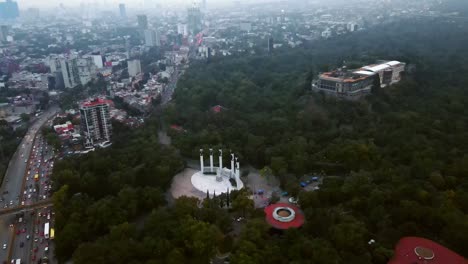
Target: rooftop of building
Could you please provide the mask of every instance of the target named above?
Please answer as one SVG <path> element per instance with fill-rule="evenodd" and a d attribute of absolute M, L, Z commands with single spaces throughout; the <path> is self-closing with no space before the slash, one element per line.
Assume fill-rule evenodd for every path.
<path fill-rule="evenodd" d="M 114 103 L 110 100 L 99 98 L 97 98 L 95 99 L 83 102 L 80 106 L 81 107 L 92 107 L 105 104 L 110 105 Z"/>
<path fill-rule="evenodd" d="M 444 264 L 448 263 L 455 264 L 467 264 L 468 260 L 447 248 L 433 241 L 419 237 L 404 237 L 396 244 L 394 257 L 387 264 Z"/>
<path fill-rule="evenodd" d="M 288 203 L 275 203 L 277 204 L 272 204 L 268 206 L 264 209 L 266 221 L 274 228 L 278 229 L 283 230 L 291 228 L 297 228 L 301 227 L 304 223 L 305 219 L 304 215 L 300 209 L 296 206 L 292 204 Z"/>

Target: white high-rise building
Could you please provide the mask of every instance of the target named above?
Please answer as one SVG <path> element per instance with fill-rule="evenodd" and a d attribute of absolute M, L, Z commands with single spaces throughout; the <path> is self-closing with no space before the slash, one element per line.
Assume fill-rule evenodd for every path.
<path fill-rule="evenodd" d="M 146 30 L 144 31 L 145 39 L 145 45 L 148 47 L 160 46 L 160 37 L 159 32 L 158 32 L 154 30 Z"/>
<path fill-rule="evenodd" d="M 77 59 L 77 63 L 78 73 L 80 80 L 81 85 L 85 85 L 89 83 L 93 77 L 96 71 L 96 67 L 93 62 L 93 58 L 91 57 L 84 57 L 86 58 L 81 58 Z"/>
<path fill-rule="evenodd" d="M 60 61 L 60 66 L 62 74 L 64 81 L 65 88 L 73 88 L 80 84 L 81 83 L 79 75 L 79 73 L 77 65 L 77 59 L 75 58 L 61 58 Z"/>
<path fill-rule="evenodd" d="M 128 72 L 130 77 L 134 77 L 141 73 L 141 65 L 140 60 L 129 60 L 128 63 Z"/>
<path fill-rule="evenodd" d="M 188 36 L 189 32 L 188 34 L 188 28 L 187 24 L 178 24 L 177 27 L 177 33 L 183 35 L 184 37 Z"/>
<path fill-rule="evenodd" d="M 103 64 L 102 56 L 100 55 L 92 55 L 94 65 L 99 69 L 103 68 L 104 65 Z"/>
<path fill-rule="evenodd" d="M 80 106 L 81 123 L 81 127 L 83 132 L 84 133 L 89 144 L 91 146 L 98 141 L 110 141 L 112 133 L 112 128 L 109 111 L 110 105 L 109 101 L 98 98 L 94 100 L 82 103 Z"/>

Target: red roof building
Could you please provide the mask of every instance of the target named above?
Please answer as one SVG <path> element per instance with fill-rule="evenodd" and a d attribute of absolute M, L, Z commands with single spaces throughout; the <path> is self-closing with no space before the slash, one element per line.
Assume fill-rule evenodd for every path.
<path fill-rule="evenodd" d="M 468 264 L 467 260 L 461 256 L 447 248 L 439 244 L 427 239 L 416 237 L 403 237 L 398 243 L 395 248 L 395 253 L 393 258 L 387 264 Z"/>
<path fill-rule="evenodd" d="M 211 108 L 211 110 L 215 113 L 219 113 L 225 108 L 220 105 L 217 105 Z"/>
<path fill-rule="evenodd" d="M 62 134 L 70 132 L 74 130 L 74 128 L 73 124 L 69 121 L 68 120 L 65 124 L 57 125 L 53 127 L 56 133 L 58 134 Z"/>
<path fill-rule="evenodd" d="M 278 203 L 267 206 L 264 210 L 266 217 L 266 221 L 273 227 L 277 229 L 283 230 L 291 228 L 297 228 L 301 227 L 304 223 L 304 216 L 302 212 L 298 207 L 291 204 L 285 203 Z"/>

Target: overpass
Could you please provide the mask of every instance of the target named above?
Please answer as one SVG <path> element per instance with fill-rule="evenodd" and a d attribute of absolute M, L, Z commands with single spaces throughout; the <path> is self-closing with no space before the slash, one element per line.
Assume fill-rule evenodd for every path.
<path fill-rule="evenodd" d="M 46 199 L 30 205 L 25 205 L 9 208 L 4 209 L 0 210 L 0 216 L 13 214 L 20 213 L 20 212 L 34 210 L 43 207 L 52 206 L 53 204 L 52 200 L 50 199 Z"/>

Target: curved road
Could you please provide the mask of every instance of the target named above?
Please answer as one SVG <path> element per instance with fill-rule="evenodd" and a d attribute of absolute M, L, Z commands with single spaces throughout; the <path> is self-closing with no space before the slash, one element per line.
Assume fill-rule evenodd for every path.
<path fill-rule="evenodd" d="M 1 201 L 0 204 L 1 208 L 16 207 L 20 205 L 20 198 L 26 173 L 27 164 L 28 164 L 35 136 L 42 126 L 47 120 L 58 112 L 59 108 L 57 107 L 51 107 L 40 116 L 29 129 L 26 135 L 21 142 L 13 156 L 10 162 L 3 182 L 0 188 Z M 0 217 L 0 243 L 2 247 L 0 250 L 0 261 L 8 260 L 9 252 L 12 252 L 11 244 L 13 231 L 10 226 L 16 219 L 15 215 L 6 215 Z M 7 244 L 7 248 L 3 249 L 3 244 Z"/>

